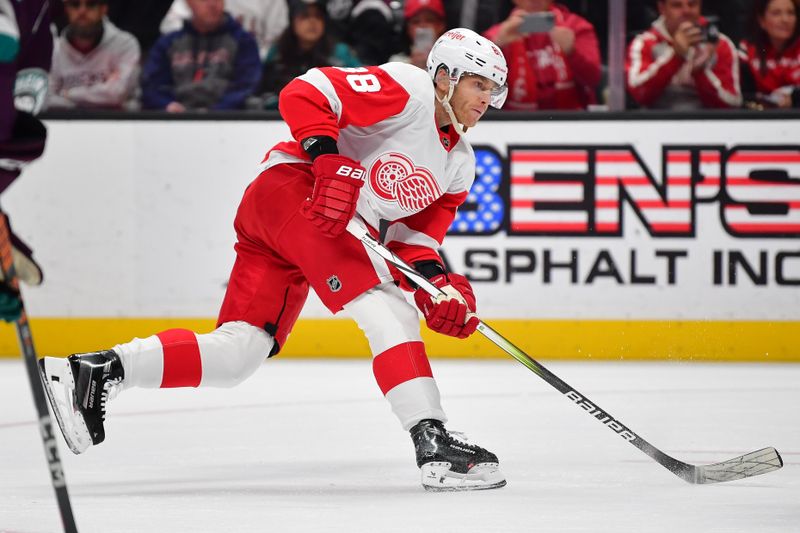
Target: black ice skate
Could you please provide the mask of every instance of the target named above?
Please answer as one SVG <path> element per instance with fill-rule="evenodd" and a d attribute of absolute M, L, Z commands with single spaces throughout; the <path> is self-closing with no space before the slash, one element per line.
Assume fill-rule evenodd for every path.
<path fill-rule="evenodd" d="M 419 422 L 410 431 L 415 446 L 417 463 L 421 470 L 423 487 L 429 491 L 452 491 L 475 490 L 499 488 L 506 485 L 506 481 L 500 470 L 496 455 L 480 447 L 468 443 L 451 435 L 439 420 L 426 419 Z"/>
<path fill-rule="evenodd" d="M 77 455 L 83 452 L 89 447 L 100 443 L 106 438 L 103 425 L 107 402 L 118 392 L 124 373 L 119 356 L 112 350 L 98 352 L 72 355 L 67 358 L 44 357 L 39 362 L 43 383 L 53 411 L 69 448 Z"/>

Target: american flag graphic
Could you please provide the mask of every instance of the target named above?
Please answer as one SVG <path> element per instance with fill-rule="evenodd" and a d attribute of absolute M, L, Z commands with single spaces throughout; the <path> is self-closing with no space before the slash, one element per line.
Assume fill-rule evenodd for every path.
<path fill-rule="evenodd" d="M 499 230 L 502 224 L 505 212 L 505 204 L 500 192 L 503 170 L 502 160 L 498 154 L 492 150 L 475 148 L 476 164 L 476 176 L 465 203 L 458 211 L 449 231 L 452 234 L 491 234 Z"/>

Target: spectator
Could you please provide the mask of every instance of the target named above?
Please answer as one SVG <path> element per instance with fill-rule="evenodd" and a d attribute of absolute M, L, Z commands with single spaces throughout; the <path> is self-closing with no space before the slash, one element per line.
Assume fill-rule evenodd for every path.
<path fill-rule="evenodd" d="M 50 91 L 48 106 L 64 108 L 85 107 L 122 108 L 132 106 L 131 101 L 138 83 L 140 52 L 138 43 L 133 36 L 120 30 L 106 18 L 108 7 L 104 0 L 64 0 L 68 24 L 55 46 L 50 75 Z"/>
<path fill-rule="evenodd" d="M 517 7 L 505 21 L 490 28 L 484 35 L 501 47 L 509 63 L 509 94 L 505 108 L 514 110 L 559 109 L 564 110 L 585 108 L 596 101 L 596 92 L 601 76 L 600 54 L 597 37 L 591 23 L 551 0 L 514 0 Z M 553 27 L 549 29 L 541 28 L 535 32 L 528 33 L 522 24 L 530 14 L 552 14 Z"/>
<path fill-rule="evenodd" d="M 263 67 L 261 82 L 257 92 L 261 98 L 254 106 L 269 109 L 277 109 L 277 94 L 294 78 L 303 74 L 311 68 L 324 66 L 357 67 L 362 65 L 346 44 L 335 41 L 330 35 L 327 28 L 327 18 L 324 1 L 314 0 L 290 0 L 290 24 L 279 38 L 277 43 L 270 49 Z"/>
<path fill-rule="evenodd" d="M 257 44 L 254 38 L 224 11 L 224 0 L 187 0 L 193 16 L 186 21 L 182 29 L 164 36 L 157 41 L 150 53 L 144 68 L 142 80 L 142 104 L 147 108 L 178 112 L 189 110 L 220 110 L 241 108 L 259 82 L 260 66 Z"/>
<path fill-rule="evenodd" d="M 286 0 L 225 0 L 225 9 L 243 28 L 254 36 L 258 44 L 260 57 L 263 61 L 269 49 L 288 25 L 288 8 Z M 164 34 L 179 30 L 185 20 L 191 17 L 191 12 L 188 5 L 187 0 L 175 0 L 161 23 L 160 30 Z"/>
<path fill-rule="evenodd" d="M 630 45 L 627 56 L 627 88 L 629 93 L 639 105 L 652 108 L 671 109 L 723 108 L 738 107 L 742 102 L 739 84 L 739 68 L 736 50 L 730 39 L 708 23 L 701 15 L 701 0 L 658 0 L 659 18 L 654 21 L 650 29 L 636 36 Z"/>
<path fill-rule="evenodd" d="M 751 18 L 753 25 L 750 39 L 742 41 L 740 48 L 740 57 L 743 62 L 742 71 L 742 86 L 746 100 L 759 106 L 787 108 L 800 106 L 800 28 L 797 23 L 797 15 L 800 0 L 755 0 Z"/>
<path fill-rule="evenodd" d="M 398 61 L 412 64 L 422 69 L 426 69 L 427 58 L 434 42 L 446 31 L 445 11 L 441 0 L 407 0 L 404 9 L 405 24 L 404 29 L 404 50 L 390 58 L 390 61 Z"/>

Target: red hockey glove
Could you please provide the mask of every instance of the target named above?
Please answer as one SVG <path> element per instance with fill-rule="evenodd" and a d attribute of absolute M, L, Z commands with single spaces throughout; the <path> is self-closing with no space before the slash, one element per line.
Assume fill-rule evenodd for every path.
<path fill-rule="evenodd" d="M 439 333 L 460 338 L 466 338 L 476 330 L 479 320 L 474 314 L 476 307 L 476 300 L 469 281 L 462 275 L 451 273 L 436 275 L 428 280 L 445 293 L 434 298 L 422 289 L 417 289 L 414 294 L 415 303 L 425 317 L 427 325 L 430 329 Z"/>
<path fill-rule="evenodd" d="M 315 159 L 312 168 L 316 180 L 311 198 L 307 199 L 301 208 L 302 214 L 321 230 L 323 234 L 329 237 L 335 237 L 341 234 L 346 228 L 347 224 L 355 214 L 357 200 L 360 190 L 364 183 L 366 171 L 357 161 L 338 154 L 322 154 Z"/>

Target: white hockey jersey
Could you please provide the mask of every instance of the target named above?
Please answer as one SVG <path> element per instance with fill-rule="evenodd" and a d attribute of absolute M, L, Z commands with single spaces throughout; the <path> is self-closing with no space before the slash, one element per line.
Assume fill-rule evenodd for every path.
<path fill-rule="evenodd" d="M 435 120 L 435 96 L 432 81 L 426 72 L 410 64 L 388 63 L 377 67 L 345 68 L 326 67 L 312 69 L 289 84 L 280 94 L 280 109 L 296 140 L 276 145 L 266 156 L 263 168 L 283 163 L 310 162 L 297 141 L 311 136 L 326 135 L 337 139 L 340 153 L 361 162 L 367 172 L 367 179 L 358 199 L 357 212 L 372 228 L 378 228 L 381 219 L 391 222 L 384 242 L 408 262 L 432 259 L 441 261 L 437 252 L 459 206 L 464 202 L 475 176 L 475 158 L 471 147 L 450 127 L 448 132 L 440 131 Z"/>

